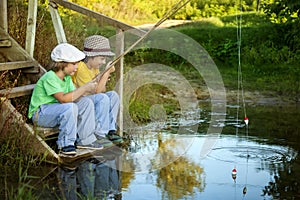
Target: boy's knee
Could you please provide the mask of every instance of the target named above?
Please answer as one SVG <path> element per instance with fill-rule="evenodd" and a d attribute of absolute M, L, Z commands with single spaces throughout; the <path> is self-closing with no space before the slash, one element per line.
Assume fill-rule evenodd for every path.
<path fill-rule="evenodd" d="M 107 104 L 111 103 L 110 102 L 110 100 L 109 96 L 105 95 L 103 95 L 102 100 L 101 98 L 102 103 Z"/>
<path fill-rule="evenodd" d="M 109 91 L 111 92 L 107 92 L 109 93 L 107 94 L 111 100 L 112 101 L 119 101 L 120 98 L 117 92 L 115 91 Z"/>
<path fill-rule="evenodd" d="M 85 107 L 93 107 L 94 104 L 93 100 L 87 97 L 82 97 L 80 100 Z"/>
<path fill-rule="evenodd" d="M 65 115 L 73 115 L 77 116 L 78 114 L 78 106 L 74 103 L 65 103 Z"/>

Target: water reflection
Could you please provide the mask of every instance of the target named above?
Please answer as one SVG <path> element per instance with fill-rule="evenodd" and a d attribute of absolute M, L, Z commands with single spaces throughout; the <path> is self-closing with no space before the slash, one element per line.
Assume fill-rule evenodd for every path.
<path fill-rule="evenodd" d="M 90 159 L 79 164 L 76 169 L 67 169 L 61 168 L 59 172 L 60 185 L 65 199 L 132 199 L 147 199 L 151 200 L 156 199 L 271 199 L 299 192 L 298 180 L 291 174 L 299 174 L 299 163 L 297 168 L 292 164 L 298 156 L 296 151 L 288 146 L 266 144 L 265 140 L 254 137 L 248 137 L 233 135 L 221 135 L 216 145 L 211 150 L 208 156 L 204 158 L 200 156 L 200 150 L 205 141 L 205 135 L 181 135 L 182 140 L 175 140 L 167 136 L 166 133 L 160 133 L 153 137 L 143 138 L 143 142 L 147 144 L 154 144 L 150 150 L 147 146 L 135 141 L 132 152 L 125 151 L 117 155 L 113 153 L 107 154 Z M 185 153 L 175 159 L 167 165 L 157 169 L 157 164 L 155 158 L 152 163 L 148 163 L 143 160 L 138 160 L 135 154 L 143 152 L 145 156 L 147 152 L 154 156 L 159 152 L 162 159 L 168 159 L 176 155 L 176 148 L 171 148 L 183 141 L 187 141 L 192 139 L 193 141 Z M 136 171 L 136 169 L 140 169 L 143 162 L 148 170 Z M 236 168 L 236 175 L 234 179 L 232 177 L 232 170 Z M 140 148 L 135 148 L 138 143 Z M 156 154 L 152 154 L 154 150 Z M 289 181 L 285 181 L 286 177 Z"/>
<path fill-rule="evenodd" d="M 120 186 L 120 180 L 121 174 L 119 170 L 120 153 L 114 151 L 106 151 L 100 156 L 96 156 L 78 164 L 75 168 L 71 168 L 67 166 L 62 166 L 59 170 L 59 180 L 63 197 L 68 200 L 85 199 L 121 199 Z"/>
<path fill-rule="evenodd" d="M 135 200 L 143 199 L 147 200 L 160 199 L 243 199 L 295 199 L 300 198 L 300 184 L 298 178 L 300 174 L 300 165 L 298 152 L 299 144 L 283 139 L 286 134 L 283 130 L 288 130 L 291 135 L 293 134 L 292 128 L 284 129 L 283 127 L 279 128 L 282 117 L 278 122 L 274 117 L 272 122 L 263 123 L 263 119 L 268 119 L 271 111 L 263 109 L 269 115 L 261 116 L 254 116 L 256 112 L 261 114 L 261 108 L 256 107 L 247 111 L 251 114 L 249 136 L 245 135 L 245 127 L 240 120 L 236 120 L 229 108 L 226 120 L 220 121 L 215 125 L 224 126 L 224 131 L 206 157 L 201 157 L 201 150 L 208 136 L 204 133 L 210 123 L 204 109 L 200 119 L 189 119 L 167 122 L 165 128 L 158 125 L 142 127 L 130 134 L 129 143 L 122 153 L 111 157 L 106 154 L 79 164 L 76 169 L 60 169 L 60 184 L 66 199 L 87 198 L 103 199 L 108 198 Z M 198 133 L 193 133 L 189 127 L 195 123 L 199 123 Z M 179 123 L 183 123 L 181 133 L 187 134 L 174 134 Z M 292 120 L 287 119 L 283 122 L 296 123 L 292 113 Z M 232 173 L 233 169 L 237 171 L 233 180 Z M 270 128 L 275 133 L 278 137 L 270 134 Z M 288 115 L 286 110 L 285 119 Z M 209 117 L 211 113 L 207 112 Z M 252 135 L 261 135 L 259 137 Z M 297 126 L 293 127 L 298 130 Z"/>

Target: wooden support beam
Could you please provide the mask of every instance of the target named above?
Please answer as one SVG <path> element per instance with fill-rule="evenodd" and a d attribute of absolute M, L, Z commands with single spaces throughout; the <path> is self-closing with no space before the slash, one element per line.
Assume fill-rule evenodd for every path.
<path fill-rule="evenodd" d="M 0 3 L 0 27 L 6 32 L 8 32 L 8 28 L 7 13 L 7 0 L 1 0 Z"/>
<path fill-rule="evenodd" d="M 59 133 L 59 128 L 57 127 L 52 128 L 44 127 L 36 126 L 32 126 L 32 129 L 43 138 L 55 135 Z"/>
<path fill-rule="evenodd" d="M 35 86 L 35 84 L 32 84 L 23 86 L 17 87 L 15 87 L 10 89 L 6 89 L 0 90 L 0 97 L 13 98 L 22 96 L 29 95 L 31 94 Z"/>
<path fill-rule="evenodd" d="M 57 9 L 57 5 L 54 3 L 50 1 L 49 4 L 49 8 L 51 16 L 55 31 L 57 40 L 59 44 L 62 43 L 66 43 L 67 41 L 66 36 L 64 31 L 62 22 L 59 14 Z"/>
<path fill-rule="evenodd" d="M 12 70 L 17 69 L 29 68 L 34 67 L 38 67 L 38 62 L 36 61 L 18 61 L 16 62 L 12 62 L 0 63 L 0 71 Z"/>
<path fill-rule="evenodd" d="M 8 32 L 4 32 L 6 31 L 2 29 L 4 28 L 0 28 L 1 29 L 0 34 L 0 47 L 11 47 L 12 44 L 10 39 L 9 38 L 8 34 L 6 33 Z"/>
<path fill-rule="evenodd" d="M 20 61 L 33 60 L 19 43 L 15 41 L 12 37 L 9 36 L 7 32 L 0 28 L 0 35 L 3 37 L 9 39 L 11 43 L 11 47 L 7 48 L 0 48 L 0 54 L 4 57 L 9 61 Z"/>
<path fill-rule="evenodd" d="M 0 47 L 11 47 L 11 45 L 12 45 L 10 40 L 8 39 L 4 39 L 0 38 Z"/>
<path fill-rule="evenodd" d="M 105 24 L 110 25 L 114 27 L 118 28 L 124 31 L 127 31 L 135 35 L 142 37 L 145 33 L 145 31 L 141 30 L 114 19 L 97 12 L 90 10 L 84 7 L 74 3 L 70 2 L 66 0 L 50 0 L 50 2 L 53 2 L 58 4 L 66 8 L 70 9 L 87 16 L 94 18 L 99 21 Z"/>
<path fill-rule="evenodd" d="M 123 70 L 124 62 L 124 57 L 122 57 L 118 63 L 116 65 L 116 76 L 117 74 L 116 80 L 118 80 L 119 86 L 117 93 L 118 92 L 120 99 L 120 104 L 119 115 L 118 124 L 120 132 L 120 136 L 123 136 L 123 78 L 124 68 Z M 118 56 L 124 53 L 124 33 L 121 29 L 117 29 L 116 40 L 116 55 Z"/>
<path fill-rule="evenodd" d="M 26 36 L 26 40 L 25 49 L 29 54 L 32 58 L 34 55 L 35 38 L 36 30 L 37 10 L 38 1 L 36 0 L 29 0 L 28 9 L 27 27 Z"/>

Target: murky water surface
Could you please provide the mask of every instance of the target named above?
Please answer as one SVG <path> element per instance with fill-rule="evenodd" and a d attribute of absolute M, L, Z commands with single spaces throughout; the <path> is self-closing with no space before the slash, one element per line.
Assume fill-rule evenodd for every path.
<path fill-rule="evenodd" d="M 128 148 L 121 155 L 120 151 L 112 150 L 110 157 L 101 159 L 97 158 L 87 161 L 80 165 L 74 170 L 68 170 L 60 169 L 60 179 L 65 188 L 72 188 L 82 195 L 122 199 L 233 199 L 252 199 L 299 198 L 300 192 L 299 180 L 295 177 L 300 177 L 300 168 L 298 155 L 299 145 L 299 139 L 290 137 L 299 134 L 299 116 L 298 107 L 283 107 L 257 106 L 246 109 L 251 122 L 246 126 L 242 120 L 236 118 L 237 106 L 229 105 L 226 113 L 213 113 L 208 109 L 202 109 L 173 117 L 163 122 L 158 122 L 137 128 L 132 131 Z M 207 130 L 211 127 L 223 127 L 222 134 L 207 134 Z M 210 120 L 212 115 L 224 116 L 214 121 Z M 74 185 L 70 185 L 69 178 L 71 172 Z M 67 189 L 66 195 L 71 191 Z"/>
<path fill-rule="evenodd" d="M 227 106 L 227 113 L 213 113 L 208 109 L 193 111 L 199 114 L 197 118 L 189 117 L 193 114 L 171 118 L 161 123 L 157 122 L 143 127 L 138 128 L 132 131 L 128 147 L 122 151 L 118 148 L 112 149 L 101 155 L 80 163 L 72 168 L 57 167 L 43 182 L 51 185 L 52 191 L 61 198 L 72 199 L 81 199 L 85 197 L 100 199 L 143 199 L 147 200 L 162 199 L 278 199 L 300 199 L 300 165 L 298 152 L 300 148 L 299 130 L 299 108 L 295 106 L 280 107 L 276 106 L 265 106 L 247 107 L 247 113 L 250 121 L 247 127 L 242 120 L 236 118 L 236 106 Z M 210 127 L 223 127 L 222 134 L 206 133 Z M 226 117 L 212 122 L 210 115 L 221 115 Z M 43 195 L 45 199 L 48 195 Z"/>

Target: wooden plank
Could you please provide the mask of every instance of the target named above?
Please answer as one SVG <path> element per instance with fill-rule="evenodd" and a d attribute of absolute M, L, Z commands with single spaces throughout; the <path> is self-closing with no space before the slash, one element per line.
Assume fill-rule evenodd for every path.
<path fill-rule="evenodd" d="M 36 61 L 19 61 L 15 62 L 12 62 L 0 63 L 0 71 L 12 70 L 17 69 L 21 69 L 25 68 L 36 67 L 38 66 L 38 62 Z"/>
<path fill-rule="evenodd" d="M 122 57 L 118 63 L 116 65 L 116 80 L 119 80 L 119 87 L 118 92 L 120 100 L 120 104 L 118 120 L 118 126 L 120 130 L 120 135 L 122 138 L 123 134 L 123 102 L 123 86 L 124 62 L 124 57 Z M 123 54 L 124 52 L 124 33 L 121 29 L 117 29 L 116 42 L 116 55 L 118 56 Z"/>
<path fill-rule="evenodd" d="M 57 5 L 51 2 L 49 2 L 49 7 L 50 13 L 52 20 L 56 35 L 57 40 L 59 44 L 62 43 L 66 43 L 67 41 L 66 36 L 64 31 L 62 22 L 59 14 L 57 9 Z"/>
<path fill-rule="evenodd" d="M 32 129 L 38 134 L 42 137 L 47 137 L 55 135 L 59 133 L 59 128 L 57 127 L 51 128 L 47 127 L 33 126 L 32 125 Z"/>
<path fill-rule="evenodd" d="M 1 27 L 0 28 L 0 40 L 5 40 L 9 39 L 9 36 L 7 32 Z"/>
<path fill-rule="evenodd" d="M 99 21 L 112 26 L 120 29 L 124 31 L 128 31 L 138 36 L 142 37 L 145 33 L 144 31 L 136 28 L 132 26 L 126 24 L 122 22 L 109 17 L 102 14 L 88 9 L 84 7 L 74 3 L 64 0 L 50 0 L 50 2 L 53 2 L 58 4 L 66 8 L 70 9 L 87 16 L 94 18 Z"/>
<path fill-rule="evenodd" d="M 0 26 L 1 31 L 0 32 L 0 47 L 10 47 L 12 45 L 11 40 L 10 40 L 7 32 L 1 27 Z"/>
<path fill-rule="evenodd" d="M 11 47 L 12 44 L 10 40 L 8 39 L 0 39 L 0 47 Z"/>
<path fill-rule="evenodd" d="M 76 165 L 81 162 L 90 158 L 96 159 L 100 161 L 101 160 L 110 159 L 121 156 L 123 152 L 122 148 L 114 145 L 114 146 L 104 148 L 100 150 L 84 149 L 76 149 L 76 155 L 71 156 L 69 155 L 65 155 L 61 153 L 59 154 L 60 158 L 60 163 L 63 165 L 61 166 L 72 168 L 76 168 Z"/>
<path fill-rule="evenodd" d="M 6 89 L 0 90 L 0 97 L 13 98 L 22 96 L 29 95 L 31 94 L 34 88 L 35 84 L 30 84 L 32 85 L 27 85 L 13 88 L 9 89 Z"/>
<path fill-rule="evenodd" d="M 0 27 L 6 32 L 8 32 L 8 27 L 7 12 L 7 0 L 1 0 L 0 3 Z"/>
<path fill-rule="evenodd" d="M 62 153 L 60 153 L 58 154 L 60 159 L 59 158 L 60 164 L 61 164 L 65 167 L 69 167 L 73 166 L 74 167 L 80 162 L 89 158 L 93 156 L 93 154 L 97 151 L 101 151 L 101 150 L 83 149 L 76 149 L 76 155 L 66 155 Z"/>
<path fill-rule="evenodd" d="M 34 60 L 33 58 L 29 56 L 27 52 L 11 37 L 2 29 L 0 29 L 0 35 L 6 35 L 9 39 L 11 42 L 11 47 L 7 48 L 0 48 L 0 54 L 5 57 L 8 61 L 19 61 Z"/>
<path fill-rule="evenodd" d="M 28 15 L 27 22 L 26 39 L 25 48 L 26 50 L 32 58 L 34 55 L 34 51 L 35 39 L 36 29 L 37 11 L 38 1 L 36 0 L 29 0 L 28 7 Z"/>

